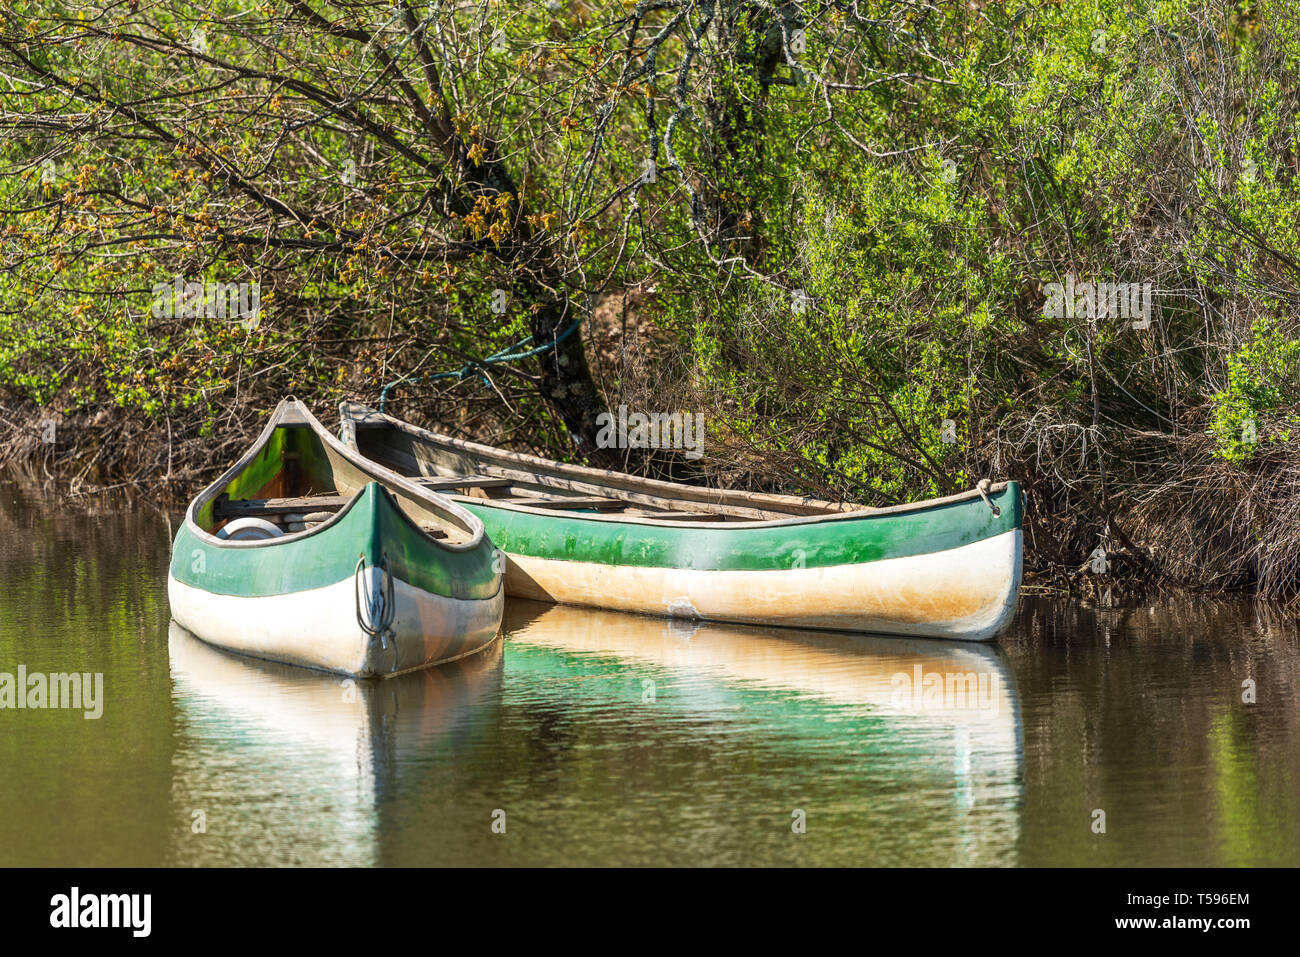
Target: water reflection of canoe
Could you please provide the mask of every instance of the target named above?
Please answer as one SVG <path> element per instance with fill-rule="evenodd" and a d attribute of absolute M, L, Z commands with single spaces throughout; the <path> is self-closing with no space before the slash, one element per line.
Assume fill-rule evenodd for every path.
<path fill-rule="evenodd" d="M 340 406 L 342 438 L 364 456 L 427 487 L 441 489 L 482 520 L 493 543 L 507 554 L 506 589 L 511 596 L 651 615 L 977 641 L 992 640 L 1014 615 L 1021 576 L 1023 502 L 1016 482 L 997 483 L 952 496 L 875 510 L 785 495 L 711 489 L 566 464 L 435 434 L 349 401 Z"/>
<path fill-rule="evenodd" d="M 588 656 L 611 656 L 769 690 L 789 692 L 831 705 L 872 714 L 905 717 L 911 721 L 976 731 L 1012 756 L 1019 750 L 1019 717 L 1010 675 L 1000 653 L 993 647 L 968 643 L 824 633 L 707 622 L 684 622 L 512 600 L 508 606 L 503 627 L 514 646 L 538 645 Z"/>
<path fill-rule="evenodd" d="M 652 772 L 637 771 L 638 780 L 654 780 L 656 797 L 636 800 L 636 816 L 693 828 L 693 858 L 737 860 L 729 826 L 770 819 L 785 797 L 785 814 L 812 807 L 821 828 L 838 828 L 861 854 L 821 845 L 829 860 L 900 865 L 1008 865 L 1014 863 L 1021 834 L 1022 754 L 1021 718 L 1011 673 L 997 648 L 960 642 L 843 635 L 712 623 L 696 624 L 512 600 L 506 611 L 506 694 L 547 702 L 543 713 L 601 720 L 613 729 L 599 740 L 635 740 L 651 745 L 647 759 L 653 766 L 660 748 L 675 762 L 676 779 L 655 780 Z M 766 859 L 800 860 L 795 850 L 775 840 Z M 763 824 L 755 824 L 745 840 L 767 841 Z M 754 768 L 771 768 L 771 777 L 755 784 Z M 656 801 L 683 809 L 663 811 Z M 589 775 L 596 758 L 581 765 Z M 696 804 L 712 810 L 690 814 Z"/>
<path fill-rule="evenodd" d="M 168 634 L 174 694 L 187 727 L 174 761 L 175 802 L 184 808 L 204 809 L 208 821 L 236 814 L 244 831 L 265 835 L 266 847 L 227 849 L 238 863 L 285 862 L 289 856 L 297 863 L 372 863 L 378 849 L 378 805 L 394 787 L 400 770 L 418 766 L 425 753 L 459 745 L 481 726 L 500 697 L 503 659 L 502 642 L 496 641 L 481 653 L 446 665 L 376 682 L 329 675 L 232 654 L 204 643 L 173 621 Z M 235 836 L 239 829 L 227 826 L 224 832 Z M 204 860 L 212 860 L 210 841 Z"/>
<path fill-rule="evenodd" d="M 514 601 L 507 606 L 507 688 L 556 686 L 555 707 L 585 695 L 589 711 L 644 715 L 643 687 L 651 690 L 654 713 L 675 728 L 682 722 L 710 741 L 723 734 L 731 744 L 717 750 L 743 755 L 768 754 L 785 779 L 810 775 L 854 810 L 859 834 L 873 834 L 888 861 L 989 865 L 1013 863 L 1019 838 L 1023 748 L 1020 714 L 1010 672 L 997 648 L 967 643 L 846 635 L 711 623 L 691 623 Z M 912 844 L 889 832 L 908 820 Z"/>

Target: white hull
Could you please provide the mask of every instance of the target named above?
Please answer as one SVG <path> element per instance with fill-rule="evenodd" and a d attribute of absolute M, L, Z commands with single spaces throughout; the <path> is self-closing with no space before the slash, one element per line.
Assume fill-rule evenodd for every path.
<path fill-rule="evenodd" d="M 941 552 L 850 565 L 754 571 L 672 569 L 541 559 L 511 553 L 505 579 L 510 594 L 533 599 L 673 617 L 978 641 L 992 640 L 1013 618 L 1021 579 L 1023 532 L 1017 530 Z"/>
<path fill-rule="evenodd" d="M 504 607 L 504 589 L 490 600 L 448 599 L 413 587 L 400 580 L 393 581 L 394 613 L 386 648 L 357 624 L 356 583 L 353 578 L 324 587 L 278 596 L 250 597 L 215 594 L 180 582 L 169 575 L 169 597 L 173 618 L 184 628 L 213 645 L 255 657 L 363 677 L 388 676 L 455 660 L 483 649 L 496 636 Z"/>

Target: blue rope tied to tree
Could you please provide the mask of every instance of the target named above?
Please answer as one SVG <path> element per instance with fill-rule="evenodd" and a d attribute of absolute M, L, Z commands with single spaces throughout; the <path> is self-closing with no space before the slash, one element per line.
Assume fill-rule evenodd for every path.
<path fill-rule="evenodd" d="M 529 358 L 555 348 L 575 331 L 584 318 L 580 316 L 554 339 L 518 354 L 510 351 L 526 345 L 533 339 L 531 335 L 498 351 L 484 359 L 474 359 L 458 370 L 420 376 L 405 376 L 387 383 L 381 390 L 379 402 L 379 411 L 384 413 L 388 394 L 393 388 L 407 382 L 429 382 L 452 378 L 461 381 L 477 374 L 490 388 L 491 383 L 486 371 L 487 367 L 500 363 L 517 361 Z"/>

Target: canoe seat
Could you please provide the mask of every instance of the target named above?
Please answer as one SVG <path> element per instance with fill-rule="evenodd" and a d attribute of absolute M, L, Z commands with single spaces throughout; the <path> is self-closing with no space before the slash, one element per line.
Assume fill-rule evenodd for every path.
<path fill-rule="evenodd" d="M 343 507 L 351 499 L 343 496 L 311 496 L 313 497 L 268 499 L 230 500 L 221 497 L 214 503 L 213 510 L 214 518 L 260 517 L 321 511 L 335 511 Z"/>
<path fill-rule="evenodd" d="M 535 494 L 526 494 L 493 499 L 494 502 L 525 505 L 538 508 L 561 509 L 624 508 L 629 504 L 622 500 L 608 497 L 588 496 L 566 496 Z"/>
<path fill-rule="evenodd" d="M 351 499 L 347 497 L 322 495 L 302 498 L 287 498 L 256 500 L 218 500 L 214 505 L 214 517 L 219 520 L 241 518 L 269 518 L 283 523 L 287 531 L 294 532 L 309 529 L 328 519 Z M 434 538 L 445 539 L 449 537 L 446 529 L 431 523 L 423 522 L 418 525 L 424 532 Z"/>
<path fill-rule="evenodd" d="M 648 510 L 628 513 L 640 517 L 653 518 L 668 521 L 701 521 L 724 522 L 728 516 L 714 512 L 657 510 Z"/>
<path fill-rule="evenodd" d="M 462 488 L 500 488 L 510 485 L 510 480 L 483 475 L 472 474 L 463 476 L 414 476 L 409 479 L 421 487 L 435 491 Z"/>
<path fill-rule="evenodd" d="M 630 516 L 662 519 L 668 521 L 706 521 L 721 522 L 727 517 L 719 512 L 694 510 L 687 508 L 677 509 L 647 506 L 621 499 L 604 496 L 572 496 L 552 495 L 514 487 L 515 494 L 506 497 L 491 499 L 491 501 L 526 505 L 534 507 L 561 510 L 580 510 L 620 511 Z"/>

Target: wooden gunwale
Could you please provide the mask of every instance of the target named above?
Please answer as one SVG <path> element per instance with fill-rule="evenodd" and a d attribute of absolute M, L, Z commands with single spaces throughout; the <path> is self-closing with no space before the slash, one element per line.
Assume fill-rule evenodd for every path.
<path fill-rule="evenodd" d="M 454 438 L 420 428 L 355 403 L 344 402 L 339 406 L 343 421 L 358 431 L 368 428 L 391 428 L 420 441 L 475 460 L 476 473 L 593 496 L 605 496 L 636 505 L 645 505 L 673 512 L 688 504 L 696 515 L 702 510 L 731 518 L 716 523 L 730 529 L 776 527 L 859 520 L 868 517 L 900 516 L 980 498 L 982 493 L 976 489 L 937 498 L 878 508 L 842 504 L 788 495 L 710 489 L 562 463 Z M 589 521 L 700 528 L 705 523 L 694 518 L 680 520 L 632 512 L 609 513 L 566 511 L 564 516 Z M 447 492 L 445 496 L 461 503 L 534 513 L 556 513 L 556 506 L 539 507 L 519 500 L 463 495 Z M 991 496 L 1007 489 L 1006 481 L 989 484 L 985 493 Z M 763 503 L 769 508 L 754 508 L 731 504 L 741 502 Z M 514 462 L 519 468 L 497 465 L 483 458 Z M 399 450 L 389 450 L 394 459 L 407 455 Z M 597 480 L 620 481 L 621 485 L 602 484 Z M 440 479 L 453 477 L 441 473 L 428 477 Z M 708 501 L 710 495 L 725 501 Z M 788 511 L 775 512 L 777 505 Z M 416 460 L 412 467 L 423 467 Z M 653 493 L 636 489 L 654 489 Z"/>

